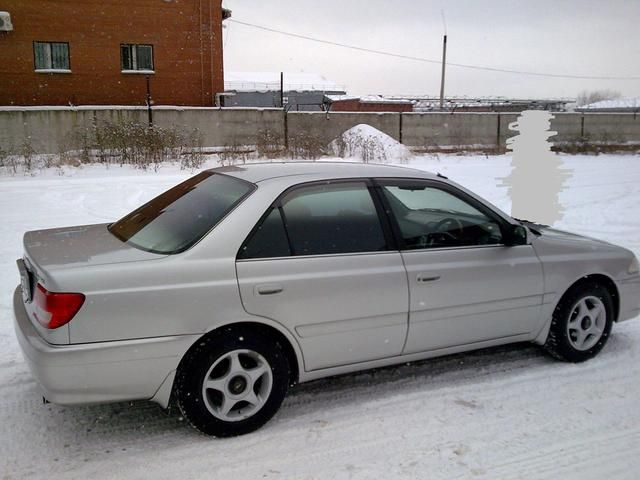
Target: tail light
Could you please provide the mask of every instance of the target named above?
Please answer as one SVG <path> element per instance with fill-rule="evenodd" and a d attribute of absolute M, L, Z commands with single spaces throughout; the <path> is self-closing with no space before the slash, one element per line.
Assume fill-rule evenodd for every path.
<path fill-rule="evenodd" d="M 84 303 L 85 295 L 80 293 L 64 293 L 50 292 L 38 283 L 34 296 L 34 302 L 37 307 L 34 312 L 35 317 L 42 326 L 49 329 L 56 329 L 68 323 L 76 314 Z"/>

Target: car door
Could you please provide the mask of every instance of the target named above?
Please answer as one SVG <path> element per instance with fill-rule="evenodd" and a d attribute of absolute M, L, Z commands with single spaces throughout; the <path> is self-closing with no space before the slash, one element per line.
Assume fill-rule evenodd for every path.
<path fill-rule="evenodd" d="M 415 180 L 378 181 L 382 197 L 392 218 L 392 223 L 401 242 L 402 256 L 407 270 L 410 293 L 409 331 L 404 353 L 413 353 L 498 339 L 524 340 L 538 324 L 543 292 L 543 277 L 541 264 L 530 244 L 506 246 L 503 241 L 506 222 L 490 209 L 454 187 L 442 182 Z"/>
<path fill-rule="evenodd" d="M 374 196 L 367 181 L 339 181 L 299 185 L 284 193 L 268 210 L 240 249 L 236 265 L 241 298 L 246 312 L 274 320 L 294 334 L 301 347 L 307 371 L 383 358 L 401 354 L 408 329 L 408 283 L 401 255 L 393 245 L 393 239 L 378 198 Z"/>

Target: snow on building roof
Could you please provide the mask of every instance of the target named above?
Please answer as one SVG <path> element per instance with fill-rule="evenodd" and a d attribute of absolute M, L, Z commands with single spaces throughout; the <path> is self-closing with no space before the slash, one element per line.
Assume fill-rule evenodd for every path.
<path fill-rule="evenodd" d="M 225 89 L 230 90 L 251 92 L 254 91 L 280 91 L 280 72 L 225 72 Z M 284 91 L 333 91 L 340 92 L 344 91 L 344 86 L 339 85 L 319 74 L 313 73 L 292 73 L 284 72 Z"/>
<path fill-rule="evenodd" d="M 346 95 L 340 95 L 330 94 L 324 96 L 332 102 L 355 100 L 358 100 L 362 103 L 373 103 L 396 104 L 411 104 L 414 103 L 410 100 L 384 96 L 380 95 L 369 95 L 359 96 L 344 94 Z"/>
<path fill-rule="evenodd" d="M 606 100 L 601 101 L 579 107 L 577 110 L 599 110 L 603 111 L 622 110 L 640 110 L 640 97 L 631 97 L 629 98 L 622 98 Z"/>
<path fill-rule="evenodd" d="M 360 96 L 360 101 L 364 103 L 376 103 L 397 104 L 412 104 L 413 102 L 407 99 L 393 98 L 380 95 L 366 95 L 361 97 Z"/>
<path fill-rule="evenodd" d="M 332 102 L 345 101 L 358 100 L 361 98 L 360 97 L 356 95 L 342 94 L 328 94 L 324 97 Z"/>

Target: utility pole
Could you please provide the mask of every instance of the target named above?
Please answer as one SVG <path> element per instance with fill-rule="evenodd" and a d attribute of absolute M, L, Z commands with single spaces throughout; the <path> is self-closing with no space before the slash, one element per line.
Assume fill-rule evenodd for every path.
<path fill-rule="evenodd" d="M 281 108 L 284 108 L 284 76 L 283 72 L 280 72 L 280 104 Z"/>
<path fill-rule="evenodd" d="M 443 38 L 443 43 L 442 66 L 441 76 L 440 99 L 440 110 L 443 110 L 444 104 L 444 93 L 445 77 L 446 55 L 447 41 L 447 37 L 446 32 Z"/>

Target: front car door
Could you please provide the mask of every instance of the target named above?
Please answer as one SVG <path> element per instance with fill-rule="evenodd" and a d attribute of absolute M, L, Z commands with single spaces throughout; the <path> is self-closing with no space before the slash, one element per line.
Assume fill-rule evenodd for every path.
<path fill-rule="evenodd" d="M 410 292 L 410 318 L 407 342 L 403 353 L 407 354 L 500 339 L 515 341 L 527 338 L 538 325 L 543 292 L 543 279 L 541 263 L 530 244 L 507 246 L 503 243 L 505 221 L 484 205 L 452 186 L 442 182 L 409 179 L 411 180 L 380 180 L 378 184 L 397 235 L 401 240 L 402 255 L 407 270 Z"/>
<path fill-rule="evenodd" d="M 242 246 L 236 262 L 238 280 L 243 304 L 247 312 L 279 322 L 295 335 L 301 347 L 307 371 L 401 355 L 408 328 L 408 284 L 401 255 L 395 246 L 379 199 L 372 195 L 372 187 L 366 180 L 303 184 L 287 191 L 271 206 Z"/>

